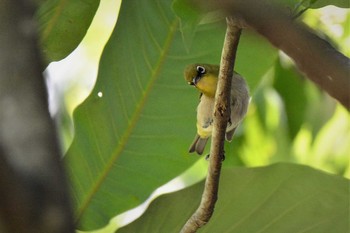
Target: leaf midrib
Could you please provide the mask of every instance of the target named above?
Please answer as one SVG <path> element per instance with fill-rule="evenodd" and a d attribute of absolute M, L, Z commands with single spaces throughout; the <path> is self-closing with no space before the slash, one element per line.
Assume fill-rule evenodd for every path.
<path fill-rule="evenodd" d="M 57 23 L 59 17 L 60 17 L 67 2 L 67 0 L 61 0 L 59 4 L 55 7 L 55 12 L 53 16 L 46 27 L 42 34 L 42 40 L 46 40 L 49 35 L 53 29 L 54 27 Z"/>
<path fill-rule="evenodd" d="M 91 189 L 85 199 L 80 206 L 77 211 L 76 220 L 77 221 L 82 217 L 92 199 L 94 195 L 99 189 L 102 184 L 108 175 L 114 164 L 124 149 L 127 143 L 129 138 L 133 131 L 140 117 L 148 98 L 155 83 L 159 76 L 161 69 L 162 65 L 169 50 L 177 29 L 179 21 L 176 17 L 170 27 L 169 33 L 165 41 L 163 48 L 160 53 L 159 58 L 155 65 L 155 68 L 152 72 L 150 80 L 145 90 L 141 96 L 139 104 L 137 104 L 128 126 L 121 137 L 118 145 L 114 151 L 104 170 L 96 181 L 95 185 Z"/>

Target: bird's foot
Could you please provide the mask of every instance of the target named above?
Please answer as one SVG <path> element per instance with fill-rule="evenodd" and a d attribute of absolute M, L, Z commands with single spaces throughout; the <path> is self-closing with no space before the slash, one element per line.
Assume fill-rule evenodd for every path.
<path fill-rule="evenodd" d="M 224 161 L 225 159 L 225 151 L 222 152 L 224 153 L 220 156 L 222 157 L 221 161 Z M 209 160 L 210 154 L 207 154 L 205 158 L 207 160 Z"/>

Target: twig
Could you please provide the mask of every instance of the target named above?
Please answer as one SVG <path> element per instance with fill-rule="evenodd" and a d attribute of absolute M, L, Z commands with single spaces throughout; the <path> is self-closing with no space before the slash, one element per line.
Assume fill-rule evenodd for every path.
<path fill-rule="evenodd" d="M 222 53 L 217 91 L 216 91 L 214 112 L 213 121 L 213 129 L 208 172 L 200 205 L 195 212 L 186 223 L 180 233 L 190 233 L 195 232 L 209 221 L 214 211 L 215 204 L 218 198 L 218 190 L 222 159 L 224 152 L 225 133 L 230 111 L 229 97 L 230 97 L 231 84 L 237 48 L 242 28 L 239 23 L 238 19 L 228 18 L 227 21 L 227 29 Z"/>

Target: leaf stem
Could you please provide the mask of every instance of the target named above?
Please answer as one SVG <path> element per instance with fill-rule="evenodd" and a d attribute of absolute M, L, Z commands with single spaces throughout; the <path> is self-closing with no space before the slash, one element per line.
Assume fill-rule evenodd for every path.
<path fill-rule="evenodd" d="M 225 133 L 230 113 L 230 92 L 236 54 L 242 27 L 238 18 L 227 18 L 227 27 L 225 39 L 222 52 L 219 76 L 218 85 L 215 98 L 214 114 L 213 119 L 213 129 L 211 145 L 208 172 L 200 205 L 193 215 L 191 216 L 183 227 L 180 233 L 190 233 L 195 232 L 209 221 L 214 211 L 215 204 L 218 198 L 218 191 L 222 160 L 224 153 L 224 149 Z"/>

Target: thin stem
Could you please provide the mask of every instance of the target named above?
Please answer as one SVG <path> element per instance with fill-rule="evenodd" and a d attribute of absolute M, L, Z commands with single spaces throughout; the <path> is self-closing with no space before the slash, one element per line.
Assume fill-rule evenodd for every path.
<path fill-rule="evenodd" d="M 225 39 L 222 52 L 218 85 L 215 98 L 215 103 L 213 121 L 214 119 L 212 137 L 208 172 L 202 197 L 199 207 L 182 228 L 181 233 L 190 233 L 195 232 L 209 221 L 214 211 L 215 204 L 218 198 L 218 191 L 222 159 L 224 152 L 225 133 L 230 111 L 230 97 L 231 83 L 232 79 L 237 48 L 242 28 L 241 27 L 237 19 L 229 18 L 227 20 L 227 27 Z"/>

